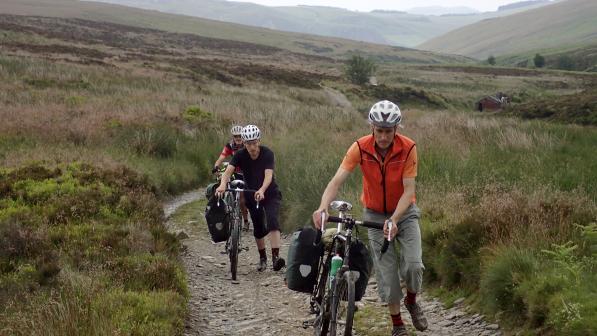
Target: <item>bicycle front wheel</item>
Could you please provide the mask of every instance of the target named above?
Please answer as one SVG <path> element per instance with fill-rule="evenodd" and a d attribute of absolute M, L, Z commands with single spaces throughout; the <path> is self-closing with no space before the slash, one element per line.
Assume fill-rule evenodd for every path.
<path fill-rule="evenodd" d="M 230 268 L 232 280 L 237 280 L 238 257 L 240 240 L 240 221 L 236 218 L 232 220 L 231 227 L 231 236 L 229 250 Z"/>
<path fill-rule="evenodd" d="M 355 281 L 353 273 L 347 270 L 337 281 L 333 289 L 333 293 L 331 307 L 330 336 L 351 336 L 355 309 Z"/>

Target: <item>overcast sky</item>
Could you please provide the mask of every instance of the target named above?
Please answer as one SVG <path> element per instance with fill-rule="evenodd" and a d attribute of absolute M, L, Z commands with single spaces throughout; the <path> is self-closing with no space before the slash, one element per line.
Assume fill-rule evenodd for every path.
<path fill-rule="evenodd" d="M 361 11 L 370 11 L 374 9 L 399 10 L 404 10 L 416 7 L 441 6 L 444 7 L 456 7 L 463 6 L 468 7 L 482 11 L 492 11 L 496 10 L 498 6 L 519 1 L 521 0 L 421 0 L 417 1 L 395 0 L 370 0 L 366 1 L 362 0 L 234 0 L 237 1 L 250 2 L 270 6 L 292 6 L 301 4 L 306 5 L 314 5 L 329 6 Z"/>

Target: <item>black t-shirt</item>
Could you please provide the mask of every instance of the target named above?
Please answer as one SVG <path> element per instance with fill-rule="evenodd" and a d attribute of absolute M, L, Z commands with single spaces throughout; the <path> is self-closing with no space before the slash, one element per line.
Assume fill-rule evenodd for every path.
<path fill-rule="evenodd" d="M 249 152 L 244 148 L 236 152 L 229 163 L 235 167 L 239 167 L 242 169 L 245 181 L 248 189 L 258 190 L 263 184 L 266 169 L 274 169 L 275 165 L 274 160 L 274 153 L 268 148 L 264 146 L 260 146 L 260 153 L 256 160 L 251 159 Z M 265 193 L 266 198 L 274 196 L 280 193 L 274 177 L 272 181 Z"/>
<path fill-rule="evenodd" d="M 232 153 L 234 153 L 239 150 L 243 148 L 244 148 L 244 146 L 241 142 L 241 144 L 236 144 L 233 140 L 225 145 Z"/>

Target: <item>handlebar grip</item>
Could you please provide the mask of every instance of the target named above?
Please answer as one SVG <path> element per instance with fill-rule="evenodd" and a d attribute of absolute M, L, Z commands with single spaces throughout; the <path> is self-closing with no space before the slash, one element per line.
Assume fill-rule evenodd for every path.
<path fill-rule="evenodd" d="M 388 235 L 387 240 L 384 236 L 384 241 L 381 250 L 380 259 L 387 250 L 389 246 L 391 230 L 392 230 L 392 224 L 393 224 L 391 220 L 387 220 L 386 222 L 388 223 Z"/>
<path fill-rule="evenodd" d="M 340 223 L 342 223 L 343 220 L 341 218 L 333 216 L 329 216 L 327 220 L 327 222 Z"/>
<path fill-rule="evenodd" d="M 364 226 L 370 228 L 376 229 L 383 230 L 384 225 L 383 223 L 367 221 L 363 221 L 362 224 Z"/>
<path fill-rule="evenodd" d="M 321 215 L 321 226 L 319 230 L 317 230 L 317 234 L 315 239 L 314 242 L 314 246 L 318 245 L 320 243 L 323 233 L 325 229 L 325 217 L 326 213 L 322 211 L 320 215 Z"/>
<path fill-rule="evenodd" d="M 319 245 L 319 244 L 321 241 L 322 236 L 322 232 L 321 230 L 317 230 L 317 234 L 314 240 L 313 246 L 314 245 L 315 246 Z"/>
<path fill-rule="evenodd" d="M 385 238 L 381 249 L 381 254 L 383 255 L 387 250 L 389 246 L 389 241 L 386 239 Z"/>

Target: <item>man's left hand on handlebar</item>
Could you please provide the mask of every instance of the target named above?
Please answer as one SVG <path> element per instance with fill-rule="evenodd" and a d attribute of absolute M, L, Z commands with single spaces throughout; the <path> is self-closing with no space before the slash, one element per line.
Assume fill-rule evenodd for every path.
<path fill-rule="evenodd" d="M 316 229 L 320 230 L 323 224 L 322 223 L 322 211 L 325 215 L 325 220 L 327 220 L 328 216 L 327 210 L 325 209 L 317 209 L 313 214 L 313 222 Z"/>
<path fill-rule="evenodd" d="M 265 199 L 264 191 L 260 189 L 254 193 L 254 198 L 257 202 L 261 201 Z"/>

